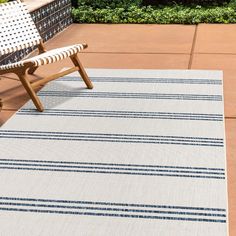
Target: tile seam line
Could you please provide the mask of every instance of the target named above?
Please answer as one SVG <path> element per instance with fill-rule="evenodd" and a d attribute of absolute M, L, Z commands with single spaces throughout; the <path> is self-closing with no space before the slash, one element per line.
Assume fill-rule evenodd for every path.
<path fill-rule="evenodd" d="M 197 26 L 196 24 L 194 33 L 193 38 L 192 45 L 190 55 L 188 67 L 188 69 L 191 69 L 192 67 L 193 60 L 195 47 L 197 39 L 197 35 L 198 31 L 197 33 L 198 29 L 198 24 Z"/>
<path fill-rule="evenodd" d="M 236 51 L 235 53 L 221 52 L 194 52 L 194 54 L 203 55 L 236 55 Z"/>

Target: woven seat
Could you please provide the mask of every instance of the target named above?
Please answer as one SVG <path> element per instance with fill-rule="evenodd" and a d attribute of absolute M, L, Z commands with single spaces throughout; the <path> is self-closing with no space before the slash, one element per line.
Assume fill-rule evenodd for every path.
<path fill-rule="evenodd" d="M 24 66 L 26 64 L 30 62 L 31 63 L 33 63 L 33 66 L 40 66 L 56 62 L 64 59 L 73 55 L 86 48 L 86 45 L 82 44 L 76 44 L 78 45 L 74 45 L 66 47 L 55 49 L 48 51 L 44 53 L 18 62 L 0 66 L 0 69 L 11 69 Z"/>
<path fill-rule="evenodd" d="M 46 51 L 38 31 L 25 5 L 19 0 L 8 3 L 0 4 L 0 56 L 4 55 L 34 46 L 37 46 L 39 51 L 39 55 L 16 62 L 0 66 L 0 75 L 6 73 L 15 73 L 19 78 L 38 110 L 43 112 L 43 107 L 34 90 L 34 88 L 40 85 L 75 71 L 79 72 L 82 78 L 89 89 L 94 88 L 86 73 L 77 55 L 79 52 L 87 47 L 86 43 L 78 44 Z M 30 83 L 27 77 L 28 74 L 33 74 L 37 69 L 40 66 L 57 62 L 69 57 L 75 66 L 65 71 L 47 77 L 33 83 Z"/>

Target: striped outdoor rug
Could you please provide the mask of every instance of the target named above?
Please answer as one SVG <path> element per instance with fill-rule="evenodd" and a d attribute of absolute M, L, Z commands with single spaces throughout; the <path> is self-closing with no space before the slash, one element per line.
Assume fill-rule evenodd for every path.
<path fill-rule="evenodd" d="M 46 109 L 43 113 L 36 112 L 31 102 L 26 105 L 8 122 L 0 128 L 0 199 L 1 235 L 136 235 L 184 235 L 188 236 L 195 235 L 219 236 L 227 235 L 227 185 L 225 145 L 222 73 L 218 71 L 128 70 L 106 70 L 92 69 L 88 72 L 94 84 L 94 90 L 87 90 L 78 77 L 77 73 L 50 83 L 38 93 Z"/>

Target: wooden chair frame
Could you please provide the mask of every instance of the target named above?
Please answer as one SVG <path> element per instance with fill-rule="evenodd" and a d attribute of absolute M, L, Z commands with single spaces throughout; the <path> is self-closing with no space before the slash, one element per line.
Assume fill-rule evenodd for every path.
<path fill-rule="evenodd" d="M 23 86 L 32 100 L 38 111 L 43 111 L 44 109 L 42 104 L 40 100 L 36 94 L 34 90 L 35 88 L 48 82 L 76 71 L 78 71 L 86 85 L 88 89 L 92 89 L 93 86 L 84 68 L 77 55 L 78 51 L 77 49 L 76 53 L 71 53 L 69 56 L 74 66 L 62 72 L 60 72 L 44 78 L 32 83 L 29 81 L 28 74 L 32 74 L 36 71 L 39 66 L 29 59 L 26 59 L 22 66 L 11 66 L 3 68 L 4 69 L 0 68 L 0 75 L 7 73 L 13 73 L 17 75 L 21 82 Z M 36 45 L 38 47 L 39 55 L 43 54 L 47 52 L 42 40 L 41 38 Z M 57 61 L 50 61 L 46 56 L 43 60 L 47 60 L 45 64 L 44 62 L 41 66 L 53 63 Z M 87 44 L 75 45 L 81 49 L 87 48 Z M 23 4 L 19 0 L 13 4 Z M 24 44 L 22 48 L 27 48 L 28 44 Z M 20 50 L 18 48 L 14 48 L 14 51 Z M 25 17 L 30 17 L 26 11 L 27 16 Z M 34 29 L 37 34 L 37 30 L 35 27 Z M 37 37 L 40 38 L 39 34 Z M 33 22 L 30 23 L 33 25 Z M 25 14 L 25 12 L 22 13 Z"/>
<path fill-rule="evenodd" d="M 75 66 L 62 72 L 60 72 L 44 78 L 32 83 L 30 83 L 28 78 L 28 74 L 32 74 L 36 71 L 38 67 L 33 65 L 35 64 L 31 62 L 26 63 L 23 67 L 12 68 L 3 70 L 0 70 L 0 75 L 2 75 L 6 73 L 13 73 L 17 75 L 21 82 L 23 86 L 32 100 L 37 109 L 37 110 L 42 112 L 44 109 L 42 104 L 40 100 L 36 94 L 34 90 L 35 88 L 48 82 L 59 78 L 69 74 L 73 72 L 78 71 L 80 74 L 88 89 L 92 89 L 93 85 L 88 76 L 84 68 L 77 55 L 77 54 L 70 56 L 70 59 L 74 65 Z M 38 46 L 39 54 L 46 52 L 45 46 L 44 45 L 42 40 Z M 84 44 L 84 48 L 88 47 L 86 46 L 88 45 Z"/>

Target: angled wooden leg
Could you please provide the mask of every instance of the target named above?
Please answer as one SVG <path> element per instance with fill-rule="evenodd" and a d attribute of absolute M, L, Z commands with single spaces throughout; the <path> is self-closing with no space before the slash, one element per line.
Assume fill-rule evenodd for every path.
<path fill-rule="evenodd" d="M 70 57 L 74 65 L 79 67 L 79 71 L 78 71 L 80 74 L 83 80 L 87 86 L 88 89 L 92 89 L 93 88 L 93 84 L 92 83 L 88 77 L 88 76 L 84 68 L 77 55 L 74 55 Z"/>
<path fill-rule="evenodd" d="M 26 74 L 24 73 L 19 73 L 17 74 L 22 84 L 26 90 L 32 100 L 38 111 L 42 112 L 44 110 L 43 106 L 40 101 L 38 97 L 32 87 L 27 78 Z"/>
<path fill-rule="evenodd" d="M 1 97 L 0 99 L 0 112 L 1 110 L 3 105 L 2 102 Z"/>
<path fill-rule="evenodd" d="M 34 72 L 39 68 L 37 67 L 31 67 L 28 71 L 29 74 L 34 74 Z"/>

